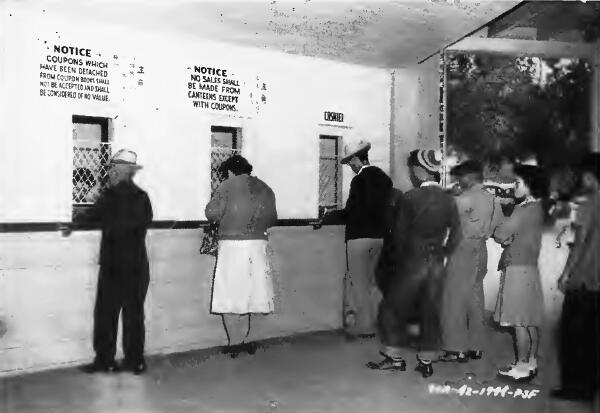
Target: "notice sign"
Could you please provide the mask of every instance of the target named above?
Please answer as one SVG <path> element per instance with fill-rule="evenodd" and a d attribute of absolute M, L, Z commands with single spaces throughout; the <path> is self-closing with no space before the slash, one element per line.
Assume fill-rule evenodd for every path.
<path fill-rule="evenodd" d="M 231 74 L 225 69 L 200 66 L 194 66 L 188 78 L 188 97 L 192 102 L 194 108 L 209 109 L 222 112 L 238 112 L 238 107 L 241 93 L 239 81 L 232 78 Z"/>
<path fill-rule="evenodd" d="M 344 117 L 343 113 L 330 112 L 326 111 L 325 113 L 324 111 L 324 119 L 325 121 L 334 122 L 342 122 L 344 121 Z"/>
<path fill-rule="evenodd" d="M 109 80 L 108 63 L 92 59 L 90 49 L 60 45 L 53 45 L 53 53 L 46 56 L 43 63 L 40 63 L 40 96 L 65 98 L 70 99 L 79 99 L 105 102 L 109 102 Z"/>

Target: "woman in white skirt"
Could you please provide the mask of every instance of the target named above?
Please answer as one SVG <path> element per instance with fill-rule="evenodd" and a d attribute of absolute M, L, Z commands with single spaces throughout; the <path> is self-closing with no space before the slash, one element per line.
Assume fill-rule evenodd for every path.
<path fill-rule="evenodd" d="M 221 314 L 228 339 L 228 345 L 225 351 L 234 357 L 243 351 L 253 354 L 256 347 L 251 343 L 246 343 L 250 330 L 250 315 L 254 313 L 268 314 L 274 311 L 274 292 L 270 258 L 267 247 L 268 241 L 267 230 L 277 222 L 277 215 L 275 197 L 271 188 L 258 178 L 251 176 L 252 167 L 244 157 L 235 155 L 223 162 L 220 170 L 226 171 L 228 178 L 223 181 L 206 207 L 205 213 L 208 220 L 219 224 L 217 258 L 214 275 L 211 308 L 212 314 Z"/>
<path fill-rule="evenodd" d="M 543 174 L 537 166 L 520 165 L 515 168 L 517 179 L 515 193 L 517 204 L 510 217 L 494 231 L 494 237 L 504 248 L 499 265 L 502 272 L 498 297 L 494 317 L 495 321 L 504 327 L 512 327 L 515 331 L 516 362 L 505 368 L 499 370 L 499 376 L 517 381 L 531 380 L 537 373 L 537 354 L 539 346 L 539 329 L 543 322 L 543 295 L 538 265 L 545 214 L 540 199 L 546 195 L 547 188 Z"/>

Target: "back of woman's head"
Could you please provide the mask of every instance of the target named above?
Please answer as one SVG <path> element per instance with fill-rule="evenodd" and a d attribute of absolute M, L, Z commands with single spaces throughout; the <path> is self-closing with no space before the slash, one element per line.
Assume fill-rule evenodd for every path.
<path fill-rule="evenodd" d="M 224 171 L 230 171 L 236 176 L 244 174 L 251 174 L 253 167 L 245 158 L 240 155 L 233 155 L 222 163 L 220 169 Z"/>
<path fill-rule="evenodd" d="M 549 181 L 548 177 L 543 169 L 537 166 L 529 165 L 517 165 L 514 170 L 516 176 L 521 178 L 530 191 L 532 197 L 541 201 L 540 203 L 543 213 L 543 221 L 545 226 L 553 226 L 555 221 L 554 218 L 550 213 L 555 201 L 551 200 L 549 196 Z"/>
<path fill-rule="evenodd" d="M 531 196 L 538 199 L 549 197 L 549 181 L 543 169 L 537 166 L 529 165 L 517 165 L 514 169 L 516 176 L 521 178 L 525 184 L 530 190 Z"/>

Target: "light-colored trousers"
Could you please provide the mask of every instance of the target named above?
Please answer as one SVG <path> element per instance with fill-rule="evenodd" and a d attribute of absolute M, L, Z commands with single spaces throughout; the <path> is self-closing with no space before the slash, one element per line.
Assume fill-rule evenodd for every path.
<path fill-rule="evenodd" d="M 484 240 L 463 239 L 448 261 L 445 284 L 443 289 L 441 306 L 442 348 L 447 351 L 464 352 L 470 350 L 482 350 L 482 340 L 485 334 L 484 315 L 484 296 L 483 281 L 487 271 L 487 247 Z"/>
<path fill-rule="evenodd" d="M 383 239 L 364 239 L 347 240 L 346 247 L 347 269 L 345 274 L 343 300 L 344 329 L 346 333 L 353 335 L 374 334 L 376 330 L 377 312 L 382 296 L 376 284 L 375 273 L 383 245 Z"/>

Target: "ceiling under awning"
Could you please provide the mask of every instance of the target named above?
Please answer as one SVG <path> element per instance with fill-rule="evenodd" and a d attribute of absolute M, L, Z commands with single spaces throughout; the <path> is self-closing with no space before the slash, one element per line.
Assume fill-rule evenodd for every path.
<path fill-rule="evenodd" d="M 114 25 L 124 25 L 137 29 L 183 34 L 235 44 L 374 67 L 395 68 L 411 66 L 431 54 L 488 22 L 517 5 L 518 1 L 413 0 L 397 1 L 325 1 L 315 0 L 293 1 L 233 1 L 151 0 L 96 0 L 84 1 L 62 0 L 47 1 L 35 0 L 21 0 L 13 3 L 42 9 L 76 19 L 93 17 L 94 21 Z"/>

